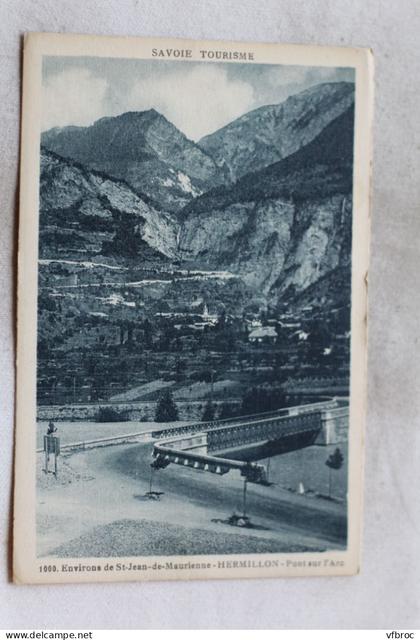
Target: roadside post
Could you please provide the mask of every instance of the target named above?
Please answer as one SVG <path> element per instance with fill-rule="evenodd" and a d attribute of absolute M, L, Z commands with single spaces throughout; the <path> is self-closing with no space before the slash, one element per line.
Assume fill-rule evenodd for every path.
<path fill-rule="evenodd" d="M 50 473 L 49 468 L 48 470 L 49 464 L 50 454 L 54 455 L 54 471 L 50 471 L 55 475 L 56 479 L 58 476 L 58 470 L 57 459 L 60 452 L 60 439 L 58 436 L 50 435 L 44 435 L 44 444 L 45 462 L 45 466 L 44 470 L 46 474 Z"/>

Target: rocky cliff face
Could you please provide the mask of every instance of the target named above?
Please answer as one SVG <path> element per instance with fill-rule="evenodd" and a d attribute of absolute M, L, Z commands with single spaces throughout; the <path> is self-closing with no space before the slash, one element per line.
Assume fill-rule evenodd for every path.
<path fill-rule="evenodd" d="M 177 211 L 195 197 L 221 181 L 220 172 L 213 159 L 160 114 L 153 109 L 145 112 L 130 112 L 114 117 L 102 118 L 89 127 L 74 127 L 56 128 L 42 134 L 42 143 L 44 147 L 64 157 L 75 160 L 92 169 L 102 171 L 113 177 L 125 179 L 139 194 L 146 194 L 156 202 L 160 207 L 169 211 Z"/>
<path fill-rule="evenodd" d="M 223 208 L 212 209 L 198 216 L 190 216 L 182 226 L 179 238 L 179 250 L 184 259 L 194 259 L 212 269 L 214 265 L 240 274 L 247 284 L 256 290 L 261 287 L 267 292 L 282 270 L 287 254 L 287 248 L 290 241 L 294 215 L 294 209 L 291 204 L 280 200 L 267 200 L 261 203 L 253 202 L 231 204 Z M 210 244 L 208 238 L 212 239 Z"/>
<path fill-rule="evenodd" d="M 265 106 L 248 113 L 216 132 L 201 139 L 199 144 L 216 162 L 224 171 L 229 180 L 233 182 L 247 173 L 262 169 L 294 153 L 309 143 L 333 120 L 347 110 L 354 100 L 354 83 L 339 82 L 318 85 L 289 98 L 284 102 L 277 105 Z"/>
<path fill-rule="evenodd" d="M 199 198 L 185 209 L 179 240 L 179 251 L 184 258 L 202 261 L 211 268 L 219 265 L 241 275 L 254 290 L 262 290 L 267 297 L 275 301 L 287 292 L 291 295 L 304 290 L 336 268 L 349 265 L 350 254 L 353 135 L 353 109 L 350 108 L 326 127 L 312 142 L 291 156 L 261 171 L 248 175 L 231 187 L 219 188 Z"/>
<path fill-rule="evenodd" d="M 292 233 L 287 255 L 283 268 L 271 289 L 271 295 L 282 295 L 286 293 L 292 297 L 306 290 L 325 276 L 338 268 L 348 268 L 350 264 L 351 234 L 351 221 L 352 201 L 350 195 L 337 194 L 314 202 L 307 202 L 299 204 L 296 208 Z"/>
<path fill-rule="evenodd" d="M 171 257 L 175 256 L 177 227 L 171 216 L 155 209 L 150 203 L 141 198 L 125 183 L 88 169 L 77 163 L 63 159 L 57 155 L 44 149 L 41 154 L 40 211 L 40 249 L 41 257 L 69 256 L 75 254 L 89 256 L 104 253 L 108 253 L 118 260 L 131 250 L 131 257 L 150 255 Z M 124 245 L 118 245 L 119 239 Z"/>
<path fill-rule="evenodd" d="M 281 198 L 230 205 L 224 208 L 209 211 L 199 216 L 190 218 L 182 227 L 179 240 L 179 247 L 184 259 L 193 259 L 210 268 L 224 268 L 240 275 L 251 288 L 277 299 L 287 291 L 295 293 L 304 290 L 326 274 L 339 266 L 348 264 L 349 256 L 348 236 L 351 224 L 351 197 L 337 194 L 317 201 L 296 204 Z"/>

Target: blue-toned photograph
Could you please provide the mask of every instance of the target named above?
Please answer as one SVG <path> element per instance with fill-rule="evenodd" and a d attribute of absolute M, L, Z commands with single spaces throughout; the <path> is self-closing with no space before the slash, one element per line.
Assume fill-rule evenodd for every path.
<path fill-rule="evenodd" d="M 347 549 L 347 516 L 355 69 L 236 62 L 44 56 L 42 71 L 42 132 L 40 142 L 37 378 L 37 552 L 39 557 L 84 558 L 301 553 Z"/>

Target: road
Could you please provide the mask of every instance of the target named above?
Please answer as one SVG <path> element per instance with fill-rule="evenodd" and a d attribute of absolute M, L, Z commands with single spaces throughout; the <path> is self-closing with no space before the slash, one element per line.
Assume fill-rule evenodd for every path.
<path fill-rule="evenodd" d="M 43 485 L 38 491 L 38 534 L 39 552 L 43 555 L 48 554 L 58 547 L 80 538 L 80 549 L 84 549 L 83 538 L 92 534 L 95 527 L 116 525 L 124 521 L 146 521 L 160 526 L 162 531 L 169 525 L 199 532 L 204 531 L 216 536 L 232 534 L 243 543 L 245 535 L 269 542 L 273 550 L 283 551 L 300 545 L 312 550 L 341 549 L 345 546 L 346 526 L 345 507 L 343 503 L 297 494 L 277 486 L 267 487 L 248 484 L 248 512 L 252 519 L 261 529 L 243 530 L 221 523 L 214 523 L 214 519 L 223 519 L 241 510 L 243 481 L 238 474 L 230 473 L 222 477 L 173 465 L 164 470 L 155 472 L 154 489 L 165 492 L 160 501 L 150 501 L 143 498 L 149 486 L 151 444 L 117 446 L 76 453 L 61 460 L 63 476 L 57 483 L 52 477 L 42 479 Z M 112 551 L 103 555 L 125 555 L 124 544 L 120 549 L 118 540 L 113 534 Z M 140 541 L 135 553 L 147 555 L 148 546 Z M 64 473 L 66 464 L 72 469 L 71 479 L 67 480 Z M 177 554 L 175 542 L 175 547 L 164 552 Z"/>

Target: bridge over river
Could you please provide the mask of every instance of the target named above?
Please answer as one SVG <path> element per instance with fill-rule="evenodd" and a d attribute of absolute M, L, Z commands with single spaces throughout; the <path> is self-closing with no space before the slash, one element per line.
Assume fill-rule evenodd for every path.
<path fill-rule="evenodd" d="M 347 401 L 333 400 L 292 407 L 269 413 L 243 417 L 233 421 L 215 421 L 153 432 L 155 438 L 152 468 L 163 469 L 172 463 L 222 475 L 237 469 L 246 481 L 267 485 L 267 469 L 256 461 L 265 459 L 316 444 L 327 445 L 344 441 L 347 436 L 349 410 Z"/>

